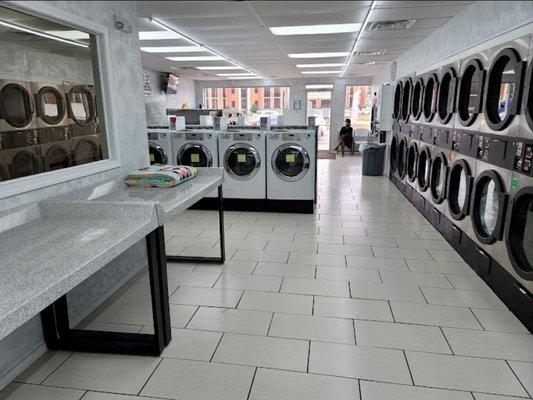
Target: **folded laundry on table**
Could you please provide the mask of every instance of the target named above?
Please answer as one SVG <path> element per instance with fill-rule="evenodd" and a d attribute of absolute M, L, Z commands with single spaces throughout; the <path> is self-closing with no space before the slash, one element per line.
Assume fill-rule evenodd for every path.
<path fill-rule="evenodd" d="M 147 187 L 168 188 L 176 186 L 190 179 L 194 178 L 197 174 L 197 169 L 189 166 L 157 165 L 152 165 L 136 172 L 130 173 L 125 177 L 125 184 L 131 187 Z"/>

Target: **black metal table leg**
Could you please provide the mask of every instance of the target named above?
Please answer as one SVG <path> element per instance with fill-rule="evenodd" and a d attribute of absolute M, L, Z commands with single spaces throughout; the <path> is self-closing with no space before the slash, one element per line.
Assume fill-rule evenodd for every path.
<path fill-rule="evenodd" d="M 167 261 L 176 262 L 201 263 L 208 263 L 223 264 L 225 261 L 225 238 L 224 215 L 223 197 L 222 184 L 218 188 L 219 219 L 220 247 L 220 257 L 213 257 L 191 256 L 185 256 L 167 255 Z"/>
<path fill-rule="evenodd" d="M 67 300 L 66 295 L 57 300 L 51 305 L 41 312 L 41 320 L 45 342 L 50 349 L 89 352 L 116 353 L 122 354 L 159 356 L 171 339 L 170 317 L 168 295 L 168 289 L 163 227 L 159 227 L 146 236 L 148 259 L 148 265 L 154 325 L 154 334 L 148 334 L 70 329 Z"/>

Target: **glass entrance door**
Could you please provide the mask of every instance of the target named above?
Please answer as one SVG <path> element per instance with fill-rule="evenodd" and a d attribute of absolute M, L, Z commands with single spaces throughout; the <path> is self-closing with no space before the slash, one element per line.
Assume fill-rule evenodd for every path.
<path fill-rule="evenodd" d="M 329 150 L 330 144 L 330 126 L 331 104 L 331 91 L 307 91 L 307 117 L 312 116 L 316 118 L 316 124 L 319 128 L 318 135 L 318 150 Z"/>

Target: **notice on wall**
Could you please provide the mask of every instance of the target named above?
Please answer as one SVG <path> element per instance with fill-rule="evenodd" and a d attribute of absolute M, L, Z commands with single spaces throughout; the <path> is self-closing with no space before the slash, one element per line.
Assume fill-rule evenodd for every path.
<path fill-rule="evenodd" d="M 151 81 L 150 76 L 147 74 L 142 74 L 143 87 L 143 91 L 145 96 L 148 96 L 152 94 Z"/>

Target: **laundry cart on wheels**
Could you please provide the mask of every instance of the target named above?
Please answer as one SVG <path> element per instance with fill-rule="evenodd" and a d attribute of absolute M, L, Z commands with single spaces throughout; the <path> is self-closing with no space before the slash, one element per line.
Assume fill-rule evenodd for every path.
<path fill-rule="evenodd" d="M 365 143 L 361 145 L 361 150 L 363 157 L 362 167 L 362 171 L 363 175 L 376 176 L 383 175 L 384 169 L 384 164 L 386 145 L 377 143 Z"/>

